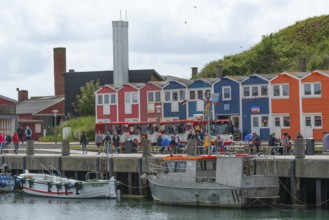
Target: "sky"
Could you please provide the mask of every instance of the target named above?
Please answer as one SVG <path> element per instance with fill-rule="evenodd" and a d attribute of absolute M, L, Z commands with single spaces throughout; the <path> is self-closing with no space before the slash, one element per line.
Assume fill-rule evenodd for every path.
<path fill-rule="evenodd" d="M 113 54 L 112 21 L 125 20 L 129 22 L 129 69 L 154 69 L 161 75 L 170 75 L 185 78 L 191 78 L 191 67 L 196 67 L 200 70 L 209 62 L 220 59 L 227 55 L 233 55 L 249 49 L 261 41 L 262 36 L 269 35 L 306 18 L 328 14 L 329 0 L 68 0 L 0 0 L 0 95 L 17 100 L 17 88 L 29 91 L 29 96 L 53 96 L 54 92 L 53 47 L 66 47 L 67 72 L 70 68 L 79 71 L 94 71 L 113 70 Z"/>

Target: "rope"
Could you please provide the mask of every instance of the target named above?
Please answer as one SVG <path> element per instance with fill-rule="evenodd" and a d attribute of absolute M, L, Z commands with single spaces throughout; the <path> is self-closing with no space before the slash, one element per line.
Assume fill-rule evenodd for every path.
<path fill-rule="evenodd" d="M 120 184 L 121 184 L 129 188 L 133 188 L 136 189 L 149 187 L 149 185 L 147 185 L 139 187 L 137 186 L 138 187 L 128 185 L 121 182 Z"/>

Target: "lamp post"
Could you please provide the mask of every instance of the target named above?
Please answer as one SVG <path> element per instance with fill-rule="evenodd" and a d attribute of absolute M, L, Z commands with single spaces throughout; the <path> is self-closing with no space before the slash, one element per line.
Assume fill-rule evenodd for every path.
<path fill-rule="evenodd" d="M 161 105 L 154 106 L 156 107 L 156 112 L 158 116 L 158 132 L 160 132 L 160 118 L 162 107 Z"/>
<path fill-rule="evenodd" d="M 57 122 L 56 124 L 57 120 L 56 121 L 57 117 L 58 109 L 57 111 L 56 109 L 52 111 L 54 118 L 54 130 L 55 140 L 55 144 L 57 144 L 57 128 L 56 130 Z"/>

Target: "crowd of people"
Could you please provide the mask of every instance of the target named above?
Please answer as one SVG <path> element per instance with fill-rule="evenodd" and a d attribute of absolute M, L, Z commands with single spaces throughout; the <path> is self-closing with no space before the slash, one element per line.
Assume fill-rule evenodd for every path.
<path fill-rule="evenodd" d="M 0 154 L 3 154 L 3 151 L 6 147 L 7 149 L 12 142 L 12 145 L 13 143 L 15 155 L 16 154 L 18 153 L 19 143 L 20 141 L 23 145 L 23 141 L 24 135 L 26 136 L 26 140 L 31 140 L 32 134 L 32 130 L 28 127 L 30 126 L 26 126 L 25 131 L 21 125 L 14 133 L 13 135 L 2 133 L 4 132 L 0 131 Z"/>

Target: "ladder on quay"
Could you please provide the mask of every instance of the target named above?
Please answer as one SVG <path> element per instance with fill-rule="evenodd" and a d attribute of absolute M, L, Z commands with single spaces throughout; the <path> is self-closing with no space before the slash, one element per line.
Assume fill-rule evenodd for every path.
<path fill-rule="evenodd" d="M 107 180 L 108 178 L 108 157 L 101 156 L 103 157 L 99 158 L 101 159 L 100 163 L 101 163 L 100 169 L 100 173 L 101 173 L 104 180 Z"/>

